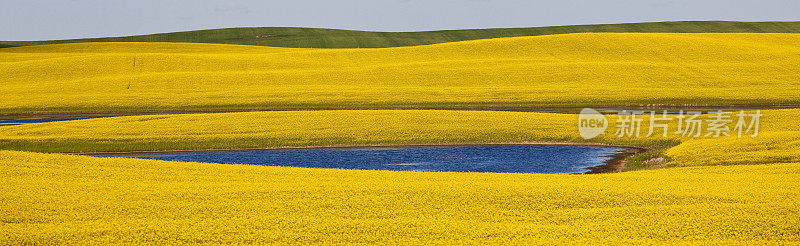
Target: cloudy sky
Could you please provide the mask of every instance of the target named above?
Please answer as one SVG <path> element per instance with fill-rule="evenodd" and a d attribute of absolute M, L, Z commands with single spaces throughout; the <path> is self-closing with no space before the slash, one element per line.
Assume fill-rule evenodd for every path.
<path fill-rule="evenodd" d="M 230 27 L 278 26 L 315 27 L 380 31 L 409 31 L 500 27 L 521 27 L 584 24 L 686 20 L 788 21 L 800 21 L 800 1 L 794 0 L 322 0 L 289 0 L 279 1 L 257 0 L 11 0 L 0 0 L 0 40 L 37 40 L 130 35 Z"/>

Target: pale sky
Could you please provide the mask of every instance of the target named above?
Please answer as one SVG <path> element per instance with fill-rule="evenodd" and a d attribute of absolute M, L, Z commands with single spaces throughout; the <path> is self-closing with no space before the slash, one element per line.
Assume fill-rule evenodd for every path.
<path fill-rule="evenodd" d="M 296 27 L 314 27 L 376 31 L 411 31 L 502 27 L 527 27 L 561 25 L 691 20 L 770 21 L 800 21 L 800 0 L 764 0 L 752 1 L 730 0 L 559 0 L 537 1 L 509 0 L 297 0 L 275 1 L 240 0 L 0 0 L 0 40 L 38 40 L 95 37 L 120 36 L 230 27 L 287 26 Z"/>

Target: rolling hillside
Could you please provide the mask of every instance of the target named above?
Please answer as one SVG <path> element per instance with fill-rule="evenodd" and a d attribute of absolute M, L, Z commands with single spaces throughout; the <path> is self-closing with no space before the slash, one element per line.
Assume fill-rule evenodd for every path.
<path fill-rule="evenodd" d="M 728 136 L 643 135 L 655 123 L 649 114 L 640 116 L 642 136 L 616 137 L 611 130 L 589 141 L 579 135 L 577 114 L 452 109 L 519 109 L 570 106 L 644 106 L 651 107 L 800 105 L 800 33 L 772 33 L 800 31 L 800 23 L 669 22 L 657 23 L 399 33 L 386 33 L 294 28 L 238 28 L 103 39 L 0 43 L 0 56 L 0 116 L 46 113 L 158 111 L 166 113 L 75 120 L 0 127 L 0 244 L 20 245 L 39 244 L 449 244 L 642 244 L 733 245 L 798 244 L 800 236 L 800 109 L 762 110 L 756 136 L 737 137 L 733 128 Z M 591 143 L 637 145 L 649 150 L 619 162 L 632 172 L 585 175 L 508 173 L 374 171 L 176 162 L 54 154 L 107 151 L 155 151 L 252 148 L 325 147 L 421 144 L 543 144 Z M 685 123 L 669 121 L 664 132 Z M 695 118 L 711 124 L 712 114 Z M 224 111 L 273 110 L 277 111 L 208 113 Z M 608 115 L 608 122 L 618 122 L 619 115 Z M 455 154 L 447 159 L 468 161 Z"/>
<path fill-rule="evenodd" d="M 614 105 L 618 106 L 663 105 L 798 104 L 800 98 L 800 34 L 692 34 L 590 33 L 492 39 L 458 42 L 424 46 L 371 49 L 305 49 L 209 44 L 143 43 L 83 43 L 35 46 L 0 49 L 0 81 L 4 86 L 0 98 L 0 113 L 36 112 L 88 112 L 287 109 L 419 108 L 520 107 Z"/>
<path fill-rule="evenodd" d="M 666 22 L 561 26 L 522 28 L 506 28 L 409 32 L 377 32 L 311 28 L 276 27 L 230 28 L 121 37 L 97 38 L 45 41 L 0 41 L 0 48 L 5 47 L 65 43 L 88 42 L 178 42 L 236 44 L 281 47 L 312 48 L 373 48 L 421 45 L 491 38 L 596 32 L 636 32 L 659 33 L 800 33 L 800 22 L 736 22 L 714 21 L 683 21 L 681 22 Z"/>

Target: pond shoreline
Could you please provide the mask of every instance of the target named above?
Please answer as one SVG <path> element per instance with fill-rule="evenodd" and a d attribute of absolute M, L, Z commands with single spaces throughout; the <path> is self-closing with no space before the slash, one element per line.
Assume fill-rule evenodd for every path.
<path fill-rule="evenodd" d="M 626 147 L 626 148 L 615 153 L 605 157 L 610 157 L 610 159 L 606 160 L 604 165 L 601 165 L 587 168 L 591 170 L 583 174 L 614 173 L 623 171 L 625 169 L 627 162 L 627 158 L 637 154 L 645 152 L 649 150 L 648 148 L 630 148 Z"/>

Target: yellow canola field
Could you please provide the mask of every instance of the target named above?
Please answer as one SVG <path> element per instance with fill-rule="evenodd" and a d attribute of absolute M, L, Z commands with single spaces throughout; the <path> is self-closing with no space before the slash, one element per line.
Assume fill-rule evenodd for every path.
<path fill-rule="evenodd" d="M 640 116 L 643 120 L 639 137 L 615 137 L 617 116 L 608 114 L 609 126 L 605 134 L 591 140 L 580 138 L 578 127 L 578 115 L 528 112 L 417 110 L 352 110 L 284 111 L 127 116 L 0 127 L 0 149 L 45 152 L 71 152 L 135 151 L 255 148 L 354 145 L 508 143 L 535 142 L 587 142 L 662 147 L 677 146 L 664 152 L 674 166 L 749 164 L 800 162 L 800 109 L 784 110 L 764 110 L 760 120 L 759 135 L 753 139 L 748 132 L 741 138 L 736 137 L 733 123 L 729 124 L 731 137 L 703 137 L 699 138 L 683 137 L 675 134 L 677 120 L 673 120 L 668 138 L 662 138 L 658 128 L 653 136 L 645 137 L 649 131 L 649 116 Z M 707 121 L 710 114 L 700 118 Z"/>
<path fill-rule="evenodd" d="M 577 115 L 513 112 L 425 110 L 324 110 L 320 111 L 279 111 L 127 116 L 0 127 L 0 149 L 7 149 L 44 152 L 72 152 L 152 150 L 221 149 L 270 147 L 384 144 L 486 143 L 495 142 L 552 141 L 579 141 L 580 137 L 577 131 Z"/>
<path fill-rule="evenodd" d="M 720 104 L 768 104 L 800 102 L 800 34 L 705 34 L 585 33 L 560 35 L 490 39 L 421 46 L 374 49 L 300 49 L 211 44 L 141 43 L 81 43 L 8 48 L 0 49 L 0 112 L 176 110 L 243 109 L 414 107 L 508 107 L 558 105 Z"/>
<path fill-rule="evenodd" d="M 764 115 L 761 121 L 760 132 L 757 137 L 746 137 L 739 138 L 734 134 L 730 137 L 695 139 L 687 139 L 681 144 L 667 150 L 665 154 L 673 160 L 672 165 L 683 166 L 710 165 L 731 165 L 791 162 L 800 162 L 800 109 L 791 109 L 789 110 L 778 110 L 762 111 Z"/>
<path fill-rule="evenodd" d="M 726 244 L 797 244 L 800 238 L 800 164 L 783 164 L 677 168 L 599 175 L 563 175 L 365 171 L 185 163 L 129 159 L 113 159 L 8 151 L 0 151 L 0 241 L 10 244 L 97 244 L 120 243 L 193 244 L 203 243 L 258 244 L 364 243 L 373 244 L 577 244 Z"/>

